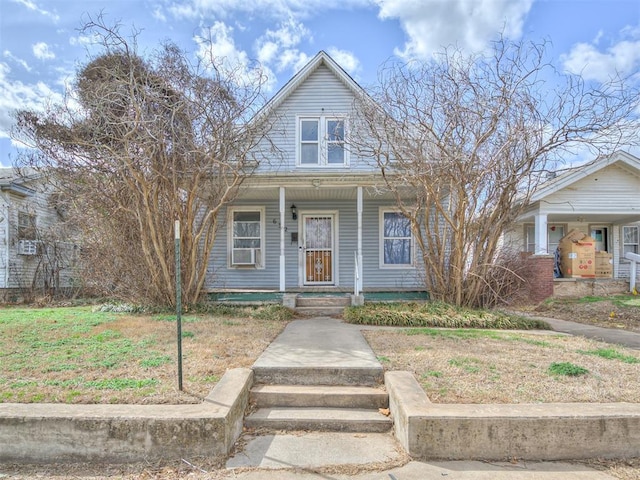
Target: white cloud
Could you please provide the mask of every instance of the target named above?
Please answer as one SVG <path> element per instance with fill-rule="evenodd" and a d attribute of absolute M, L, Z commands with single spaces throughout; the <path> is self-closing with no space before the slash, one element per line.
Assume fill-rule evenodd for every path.
<path fill-rule="evenodd" d="M 43 82 L 38 82 L 34 84 L 26 84 L 20 81 L 15 81 L 10 78 L 11 68 L 6 63 L 0 62 L 0 138 L 8 138 L 10 131 L 14 124 L 14 120 L 12 117 L 12 112 L 18 109 L 23 109 L 41 111 L 48 102 L 62 103 L 63 97 L 60 93 L 53 90 Z"/>
<path fill-rule="evenodd" d="M 60 17 L 57 13 L 46 10 L 39 7 L 34 1 L 30 0 L 14 0 L 15 3 L 21 4 L 30 10 L 39 13 L 44 16 L 51 18 L 55 22 L 59 21 Z"/>
<path fill-rule="evenodd" d="M 236 47 L 233 37 L 233 28 L 219 21 L 208 28 L 203 28 L 200 35 L 195 36 L 194 40 L 198 46 L 197 56 L 206 64 L 213 64 L 224 74 L 236 80 L 240 84 L 249 84 L 255 82 L 258 76 L 266 74 L 269 80 L 265 88 L 268 92 L 274 87 L 275 77 L 265 68 L 261 69 L 250 60 L 246 52 Z"/>
<path fill-rule="evenodd" d="M 33 53 L 36 58 L 43 60 L 50 60 L 55 58 L 55 54 L 50 50 L 48 45 L 44 42 L 38 42 L 32 46 Z"/>
<path fill-rule="evenodd" d="M 359 71 L 361 66 L 359 60 L 353 53 L 343 50 L 332 47 L 327 50 L 327 53 L 346 71 L 352 75 L 355 75 Z"/>
<path fill-rule="evenodd" d="M 242 0 L 190 0 L 181 2 L 175 1 L 168 6 L 169 13 L 177 18 L 195 19 L 212 15 L 223 19 L 235 12 L 243 12 L 253 15 L 268 16 L 272 18 L 286 18 L 292 15 L 298 17 L 322 10 L 340 9 L 371 6 L 371 0 L 254 0 L 250 1 Z"/>
<path fill-rule="evenodd" d="M 398 18 L 409 39 L 402 50 L 395 53 L 405 58 L 428 58 L 447 47 L 454 45 L 469 53 L 478 53 L 485 50 L 489 42 L 502 32 L 505 37 L 515 39 L 521 37 L 523 24 L 534 0 L 375 0 L 380 9 L 379 17 L 383 19 Z"/>
<path fill-rule="evenodd" d="M 303 40 L 311 38 L 311 34 L 304 24 L 296 20 L 291 16 L 286 20 L 281 22 L 277 30 L 272 30 L 268 29 L 256 42 L 255 48 L 257 52 L 258 59 L 262 64 L 267 65 L 274 63 L 277 71 L 282 71 L 288 68 L 292 68 L 295 72 L 308 61 L 308 56 L 296 48 Z"/>
<path fill-rule="evenodd" d="M 69 41 L 70 45 L 75 46 L 84 46 L 93 45 L 99 43 L 100 39 L 99 34 L 95 33 L 91 35 L 86 35 L 70 36 Z"/>
<path fill-rule="evenodd" d="M 309 58 L 308 55 L 295 49 L 289 49 L 282 52 L 279 58 L 278 67 L 278 72 L 289 68 L 294 72 L 296 72 L 309 62 Z"/>
<path fill-rule="evenodd" d="M 12 54 L 12 52 L 8 50 L 4 50 L 3 55 L 3 57 L 7 58 L 22 66 L 29 73 L 32 69 L 29 65 L 25 60 L 19 58 Z"/>
<path fill-rule="evenodd" d="M 266 41 L 257 47 L 258 60 L 263 64 L 268 64 L 274 61 L 279 50 L 278 44 L 272 41 Z"/>
<path fill-rule="evenodd" d="M 167 18 L 160 6 L 156 6 L 153 11 L 152 14 L 153 18 L 154 18 L 162 22 L 166 22 Z"/>
<path fill-rule="evenodd" d="M 588 43 L 580 43 L 573 45 L 569 53 L 561 56 L 561 61 L 565 70 L 570 73 L 582 75 L 587 80 L 606 81 L 619 75 L 624 77 L 637 73 L 640 68 L 640 27 L 626 27 L 621 32 L 622 39 L 616 43 L 610 45 L 602 50 L 598 48 L 598 42 Z M 600 35 L 596 40 L 601 41 Z"/>

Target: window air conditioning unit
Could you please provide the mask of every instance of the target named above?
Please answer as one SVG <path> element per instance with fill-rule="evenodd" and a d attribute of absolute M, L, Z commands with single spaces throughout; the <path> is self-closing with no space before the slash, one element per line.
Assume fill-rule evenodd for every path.
<path fill-rule="evenodd" d="M 259 257 L 260 249 L 254 248 L 237 248 L 232 250 L 232 265 L 237 266 L 254 266 L 258 263 Z"/>
<path fill-rule="evenodd" d="M 18 245 L 18 255 L 36 255 L 37 251 L 37 242 L 34 240 L 19 240 Z"/>

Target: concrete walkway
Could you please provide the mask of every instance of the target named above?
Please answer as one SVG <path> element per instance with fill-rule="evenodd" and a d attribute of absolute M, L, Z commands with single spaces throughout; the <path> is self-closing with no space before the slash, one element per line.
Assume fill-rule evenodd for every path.
<path fill-rule="evenodd" d="M 392 480 L 408 480 L 446 478 L 457 479 L 474 479 L 555 480 L 586 479 L 601 480 L 614 478 L 605 473 L 593 470 L 582 465 L 558 462 L 526 462 L 514 463 L 461 461 L 443 462 L 424 462 L 410 461 L 388 434 L 348 434 L 304 432 L 250 436 L 246 438 L 244 448 L 228 461 L 229 478 L 249 480 L 325 479 Z M 343 369 L 377 371 L 382 368 L 360 331 L 362 327 L 343 323 L 336 319 L 320 317 L 291 322 L 258 359 L 254 365 L 254 372 L 266 378 L 276 379 L 280 369 L 299 369 L 303 376 L 307 369 L 326 368 L 328 372 Z M 568 330 L 569 325 L 551 324 L 560 331 Z M 377 464 L 378 472 L 366 471 Z"/>
<path fill-rule="evenodd" d="M 633 332 L 626 330 L 600 327 L 581 323 L 545 317 L 540 317 L 536 316 L 530 318 L 535 318 L 546 321 L 556 331 L 569 334 L 576 336 L 580 336 L 622 346 L 633 349 L 640 350 L 640 333 Z"/>

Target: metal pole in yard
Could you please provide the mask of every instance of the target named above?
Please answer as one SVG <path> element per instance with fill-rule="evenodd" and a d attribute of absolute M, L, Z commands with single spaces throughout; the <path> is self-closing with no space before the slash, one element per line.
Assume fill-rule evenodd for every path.
<path fill-rule="evenodd" d="M 175 266 L 176 274 L 175 278 L 176 288 L 176 306 L 177 328 L 178 360 L 178 387 L 181 392 L 183 389 L 182 366 L 182 339 L 181 316 L 181 268 L 180 245 L 180 221 L 176 219 L 175 224 Z"/>

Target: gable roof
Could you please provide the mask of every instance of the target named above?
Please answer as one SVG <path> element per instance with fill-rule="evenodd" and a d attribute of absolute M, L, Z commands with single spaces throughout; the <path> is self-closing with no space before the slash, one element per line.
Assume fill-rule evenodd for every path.
<path fill-rule="evenodd" d="M 274 110 L 286 100 L 307 78 L 321 66 L 325 66 L 348 88 L 356 95 L 366 94 L 365 90 L 329 55 L 324 51 L 321 50 L 279 90 L 258 112 L 253 119 L 262 118 Z"/>
<path fill-rule="evenodd" d="M 535 203 L 584 178 L 611 165 L 620 164 L 628 168 L 638 175 L 640 175 L 640 159 L 624 151 L 617 151 L 610 155 L 597 158 L 592 162 L 569 171 L 553 179 L 542 184 L 533 194 L 529 203 Z"/>

